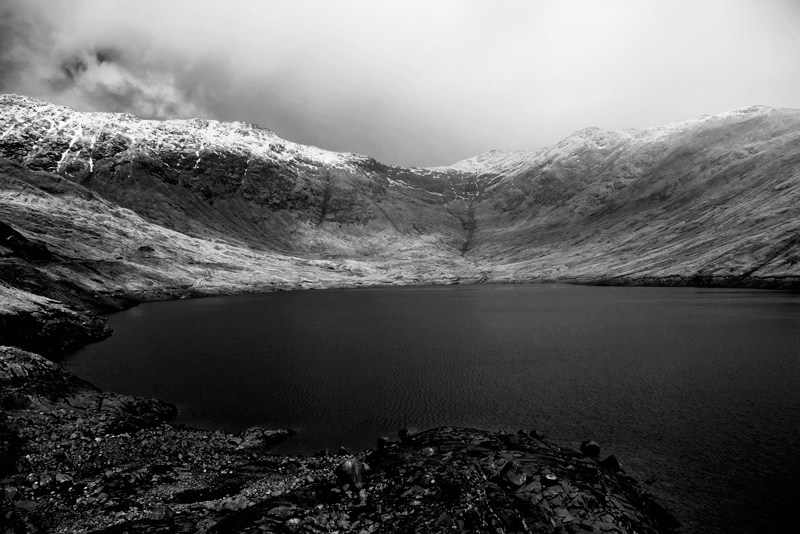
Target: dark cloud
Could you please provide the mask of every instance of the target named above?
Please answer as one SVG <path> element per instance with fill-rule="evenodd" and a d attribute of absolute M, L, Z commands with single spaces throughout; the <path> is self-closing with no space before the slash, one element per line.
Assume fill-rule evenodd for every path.
<path fill-rule="evenodd" d="M 102 48 L 94 50 L 94 55 L 98 63 L 103 64 L 101 63 L 112 62 L 118 59 L 120 55 L 116 49 L 110 48 Z"/>
<path fill-rule="evenodd" d="M 119 48 L 106 47 L 98 49 L 90 49 L 74 52 L 63 60 L 46 81 L 55 94 L 72 95 L 81 102 L 89 103 L 99 110 L 117 112 L 130 112 L 145 118 L 169 118 L 203 116 L 208 117 L 214 115 L 204 105 L 196 84 L 203 81 L 175 68 L 176 58 L 170 61 L 142 62 L 134 55 Z M 134 50 L 140 43 L 128 43 Z"/>
<path fill-rule="evenodd" d="M 78 55 L 62 62 L 61 69 L 62 73 L 71 81 L 76 81 L 82 74 L 88 70 L 88 66 L 84 59 Z M 55 78 L 51 83 L 59 90 L 64 90 L 69 84 L 59 83 L 59 79 Z"/>

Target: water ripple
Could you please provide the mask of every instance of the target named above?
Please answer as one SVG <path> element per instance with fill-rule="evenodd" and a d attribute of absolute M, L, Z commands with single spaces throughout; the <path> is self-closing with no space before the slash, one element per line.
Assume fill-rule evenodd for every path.
<path fill-rule="evenodd" d="M 689 531 L 754 533 L 778 530 L 800 499 L 800 386 L 800 297 L 797 293 L 666 288 L 600 288 L 549 286 L 476 286 L 280 293 L 146 304 L 109 317 L 116 334 L 109 339 L 82 349 L 63 361 L 68 368 L 99 386 L 129 394 L 161 397 L 182 406 L 181 421 L 196 426 L 236 429 L 252 425 L 289 426 L 301 432 L 283 448 L 300 452 L 345 445 L 355 449 L 372 446 L 377 435 L 390 435 L 403 426 L 465 425 L 493 429 L 535 428 L 574 446 L 589 436 L 620 457 L 627 468 L 680 516 Z"/>

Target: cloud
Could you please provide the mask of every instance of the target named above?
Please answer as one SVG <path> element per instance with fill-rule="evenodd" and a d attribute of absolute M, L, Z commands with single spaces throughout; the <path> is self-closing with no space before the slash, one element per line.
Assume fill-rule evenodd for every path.
<path fill-rule="evenodd" d="M 144 118 L 170 118 L 201 117 L 214 118 L 214 113 L 207 105 L 206 85 L 213 85 L 210 74 L 205 80 L 197 66 L 202 60 L 188 56 L 182 57 L 173 50 L 155 48 L 146 32 L 134 31 L 124 25 L 104 26 L 100 20 L 97 27 L 77 25 L 76 17 L 84 3 L 72 4 L 77 12 L 70 12 L 63 3 L 48 3 L 46 8 L 37 2 L 12 0 L 3 4 L 0 45 L 0 91 L 16 91 L 82 110 L 132 113 Z"/>
<path fill-rule="evenodd" d="M 210 117 L 214 114 L 202 103 L 204 98 L 195 94 L 197 90 L 186 86 L 186 77 L 180 77 L 168 69 L 147 68 L 127 58 L 123 52 L 114 48 L 81 50 L 62 60 L 60 67 L 47 81 L 50 87 L 63 98 L 75 102 L 81 107 L 91 106 L 99 110 L 117 112 L 129 112 L 145 118 Z"/>
<path fill-rule="evenodd" d="M 677 0 L 645 2 L 638 0 L 460 0 L 444 1 L 304 0 L 300 1 L 184 0 L 0 0 L 0 92 L 18 92 L 82 110 L 124 111 L 155 118 L 198 116 L 260 123 L 290 140 L 334 150 L 366 153 L 384 162 L 408 165 L 441 165 L 491 149 L 515 150 L 551 145 L 579 128 L 594 126 L 606 129 L 636 128 L 758 104 L 800 108 L 800 9 L 796 0 Z"/>
<path fill-rule="evenodd" d="M 15 87 L 20 83 L 23 72 L 31 60 L 37 47 L 37 35 L 40 31 L 34 14 L 24 8 L 23 3 L 16 0 L 8 0 L 0 4 L 0 90 L 7 90 Z M 42 35 L 42 39 L 46 39 L 46 35 Z"/>

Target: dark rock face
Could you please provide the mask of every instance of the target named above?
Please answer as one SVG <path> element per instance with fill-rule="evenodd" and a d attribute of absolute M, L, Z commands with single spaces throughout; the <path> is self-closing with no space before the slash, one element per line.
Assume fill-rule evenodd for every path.
<path fill-rule="evenodd" d="M 111 329 L 107 327 L 104 318 L 89 314 L 54 301 L 45 300 L 24 311 L 14 309 L 0 310 L 0 339 L 2 343 L 50 355 L 58 354 L 67 349 L 104 338 L 111 334 Z M 9 296 L 8 292 L 0 287 L 0 297 Z"/>
<path fill-rule="evenodd" d="M 53 411 L 58 409 L 91 410 L 101 413 L 102 423 L 98 424 L 97 433 L 123 433 L 129 430 L 157 425 L 174 417 L 177 412 L 174 406 L 159 400 L 145 399 L 102 392 L 89 383 L 79 379 L 56 364 L 39 355 L 16 348 L 0 346 L 0 384 L 3 394 L 4 404 L 11 404 L 26 410 L 36 410 Z M 17 402 L 7 403 L 10 397 L 26 399 L 24 403 Z"/>
<path fill-rule="evenodd" d="M 47 261 L 53 257 L 45 245 L 31 242 L 10 226 L 0 220 L 0 254 L 2 254 L 2 250 L 6 249 L 8 255 L 13 255 L 31 261 Z"/>

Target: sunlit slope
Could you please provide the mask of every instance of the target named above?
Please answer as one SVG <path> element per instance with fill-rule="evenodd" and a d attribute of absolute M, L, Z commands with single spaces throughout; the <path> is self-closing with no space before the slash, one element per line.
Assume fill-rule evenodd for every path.
<path fill-rule="evenodd" d="M 56 173 L 86 187 L 153 222 L 195 237 L 214 239 L 261 249 L 305 256 L 381 257 L 386 254 L 428 257 L 459 248 L 463 236 L 457 196 L 463 188 L 457 172 L 437 172 L 421 169 L 400 169 L 382 165 L 367 157 L 331 152 L 286 141 L 264 128 L 246 123 L 225 123 L 200 119 L 165 121 L 142 120 L 125 114 L 82 113 L 25 97 L 9 95 L 0 98 L 0 154 L 33 169 Z M 431 181 L 432 174 L 446 176 L 440 189 L 417 187 L 407 180 Z"/>
<path fill-rule="evenodd" d="M 152 222 L 84 187 L 52 173 L 33 171 L 0 157 L 0 286 L 16 288 L 26 292 L 97 310 L 121 307 L 134 301 L 292 288 L 356 287 L 382 284 L 446 283 L 459 276 L 476 279 L 479 275 L 461 258 L 442 257 L 428 262 L 404 257 L 401 250 L 393 261 L 364 261 L 349 258 L 321 259 L 306 258 L 253 248 L 230 239 L 204 238 L 189 235 Z"/>
<path fill-rule="evenodd" d="M 475 206 L 476 229 L 469 255 L 481 261 L 490 261 L 502 277 L 706 277 L 799 277 L 800 273 L 800 111 L 752 108 L 745 110 L 638 131 L 604 132 L 594 129 L 580 131 L 555 146 L 530 157 L 526 166 L 508 175 Z"/>

